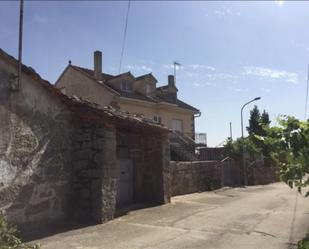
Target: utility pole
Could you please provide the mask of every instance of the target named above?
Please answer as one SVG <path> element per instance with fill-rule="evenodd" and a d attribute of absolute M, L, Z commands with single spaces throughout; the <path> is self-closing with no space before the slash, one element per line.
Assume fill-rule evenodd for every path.
<path fill-rule="evenodd" d="M 20 0 L 20 10 L 19 27 L 19 36 L 18 53 L 18 74 L 17 89 L 15 90 L 19 90 L 20 88 L 21 83 L 22 65 L 22 48 L 23 24 L 23 8 L 24 0 Z"/>
<path fill-rule="evenodd" d="M 248 184 L 246 163 L 245 160 L 245 152 L 244 139 L 243 122 L 243 110 L 245 106 L 253 102 L 261 99 L 261 97 L 257 97 L 244 104 L 241 109 L 241 133 L 242 149 L 242 159 L 243 171 L 244 181 L 244 185 L 246 185 Z"/>
<path fill-rule="evenodd" d="M 233 140 L 232 135 L 232 122 L 228 123 L 230 124 L 230 140 L 232 141 Z"/>
<path fill-rule="evenodd" d="M 305 106 L 304 121 L 306 121 L 307 115 L 308 98 L 309 83 L 309 63 L 308 66 L 308 70 L 307 74 L 308 72 L 307 79 L 307 87 L 306 91 Z"/>

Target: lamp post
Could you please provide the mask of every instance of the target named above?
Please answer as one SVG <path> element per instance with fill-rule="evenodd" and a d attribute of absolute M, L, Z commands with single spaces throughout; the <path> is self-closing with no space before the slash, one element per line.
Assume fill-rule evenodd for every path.
<path fill-rule="evenodd" d="M 247 180 L 246 167 L 244 151 L 244 139 L 243 122 L 243 110 L 245 106 L 253 102 L 261 99 L 261 97 L 257 97 L 248 102 L 243 105 L 241 109 L 241 129 L 242 145 L 242 161 L 243 167 L 244 181 L 244 185 L 246 185 L 248 184 Z"/>

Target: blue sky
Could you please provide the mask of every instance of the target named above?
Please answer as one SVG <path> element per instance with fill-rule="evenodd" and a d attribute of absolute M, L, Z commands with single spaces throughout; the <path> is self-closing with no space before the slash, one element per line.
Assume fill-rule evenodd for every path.
<path fill-rule="evenodd" d="M 309 20 L 308 16 L 309 2 L 282 1 L 254 2 L 190 2 L 178 1 L 166 2 L 160 1 L 154 2 L 132 1 L 130 11 L 122 71 L 130 70 L 135 76 L 152 72 L 159 82 L 158 86 L 165 84 L 167 80 L 167 75 L 173 73 L 172 62 L 176 60 L 184 65 L 177 70 L 177 84 L 180 98 L 201 110 L 202 116 L 196 120 L 196 131 L 208 133 L 208 144 L 215 147 L 229 136 L 229 121 L 233 124 L 233 138 L 240 136 L 240 107 L 246 102 L 257 96 L 262 96 L 261 100 L 256 103 L 261 110 L 266 109 L 273 121 L 280 114 L 288 114 L 303 119 L 304 113 L 306 82 L 309 57 Z M 82 2 L 72 1 L 63 2 L 51 1 L 26 1 L 24 8 L 24 44 L 23 59 L 24 63 L 34 68 L 44 78 L 54 83 L 70 60 L 76 65 L 92 68 L 94 50 L 101 50 L 103 54 L 103 72 L 114 74 L 118 72 L 127 4 L 126 1 L 113 2 L 87 1 Z M 0 1 L 0 47 L 12 55 L 17 56 L 19 1 Z M 245 109 L 244 116 L 246 126 L 252 105 Z"/>

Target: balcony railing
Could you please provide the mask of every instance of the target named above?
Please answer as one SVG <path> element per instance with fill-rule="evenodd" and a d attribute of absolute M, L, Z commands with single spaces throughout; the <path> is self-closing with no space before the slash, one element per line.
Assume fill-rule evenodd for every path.
<path fill-rule="evenodd" d="M 193 140 L 197 146 L 207 146 L 207 134 L 205 133 L 184 133 L 184 135 L 185 135 L 193 139 Z"/>
<path fill-rule="evenodd" d="M 207 142 L 206 138 L 207 138 L 205 133 L 182 133 L 178 131 L 172 131 L 170 134 L 170 138 L 171 154 L 172 160 L 181 161 L 191 161 L 196 160 L 198 159 L 197 150 L 199 148 L 207 147 L 206 146 Z"/>
<path fill-rule="evenodd" d="M 196 145 L 194 146 L 207 146 L 207 134 L 205 133 L 184 133 L 177 131 L 173 131 L 171 134 L 171 138 L 177 138 L 185 141 L 189 144 L 191 143 Z"/>

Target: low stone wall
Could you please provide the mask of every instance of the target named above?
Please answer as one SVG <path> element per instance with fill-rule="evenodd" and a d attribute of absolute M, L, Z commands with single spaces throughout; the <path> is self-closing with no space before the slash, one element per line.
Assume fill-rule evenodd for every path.
<path fill-rule="evenodd" d="M 221 186 L 221 177 L 222 173 L 221 164 L 215 161 L 203 161 L 181 162 L 175 162 L 170 162 L 171 174 L 171 192 L 172 196 L 179 195 L 187 194 L 220 188 Z"/>
<path fill-rule="evenodd" d="M 181 195 L 216 189 L 225 186 L 240 186 L 243 182 L 243 174 L 240 166 L 232 162 L 202 161 L 181 162 L 170 161 L 171 194 L 172 196 Z M 258 185 L 267 184 L 279 181 L 278 169 L 271 167 L 253 167 L 248 170 L 248 185 Z"/>
<path fill-rule="evenodd" d="M 249 185 L 260 185 L 267 184 L 280 181 L 279 180 L 279 173 L 277 168 L 273 167 L 253 167 L 255 168 L 250 168 L 248 174 L 248 181 Z"/>

